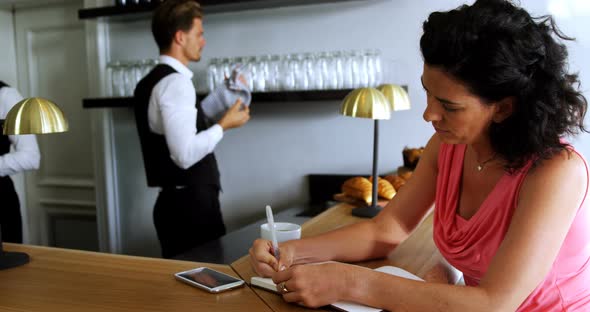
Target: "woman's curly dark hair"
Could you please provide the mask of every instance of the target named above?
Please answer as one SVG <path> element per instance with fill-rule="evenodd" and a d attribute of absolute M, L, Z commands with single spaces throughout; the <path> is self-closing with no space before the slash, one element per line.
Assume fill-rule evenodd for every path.
<path fill-rule="evenodd" d="M 495 151 L 507 161 L 506 169 L 510 171 L 520 168 L 532 157 L 547 159 L 568 146 L 559 139 L 566 134 L 576 134 L 582 131 L 588 132 L 583 124 L 588 102 L 578 89 L 580 84 L 577 75 L 568 73 L 566 46 L 556 40 L 573 40 L 560 32 L 551 16 L 533 18 L 524 10 L 505 0 L 479 0 L 470 6 L 464 5 L 452 11 L 431 13 L 423 25 L 423 34 L 420 41 L 424 62 L 431 66 L 438 67 L 465 84 L 473 94 L 490 103 L 509 97 L 516 98 L 513 114 L 501 123 L 493 123 L 490 129 L 491 144 Z"/>

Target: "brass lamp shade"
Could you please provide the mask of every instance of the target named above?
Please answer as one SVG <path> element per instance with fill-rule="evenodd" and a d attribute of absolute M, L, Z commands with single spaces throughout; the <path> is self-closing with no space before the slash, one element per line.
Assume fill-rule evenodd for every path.
<path fill-rule="evenodd" d="M 377 87 L 377 88 L 387 99 L 390 103 L 393 111 L 407 110 L 410 109 L 410 102 L 409 97 L 405 89 L 397 85 L 393 84 L 384 84 Z"/>
<path fill-rule="evenodd" d="M 38 134 L 53 133 L 64 132 L 68 130 L 68 124 L 61 109 L 57 105 L 46 99 L 36 97 L 25 99 L 16 104 L 8 113 L 4 122 L 3 129 L 4 135 Z"/>
<path fill-rule="evenodd" d="M 385 96 L 379 90 L 372 88 L 359 88 L 350 92 L 344 99 L 341 105 L 340 113 L 345 116 L 361 118 L 368 118 L 376 120 L 390 119 L 391 113 L 391 106 Z"/>

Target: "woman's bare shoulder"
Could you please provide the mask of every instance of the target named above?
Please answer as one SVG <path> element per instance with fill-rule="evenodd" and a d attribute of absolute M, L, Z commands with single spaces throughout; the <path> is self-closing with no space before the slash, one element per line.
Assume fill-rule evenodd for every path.
<path fill-rule="evenodd" d="M 581 201 L 586 193 L 589 179 L 586 164 L 580 155 L 571 149 L 567 149 L 557 153 L 550 158 L 539 160 L 537 164 L 530 170 L 524 182 L 520 197 L 527 196 L 539 197 L 540 193 L 551 192 L 565 201 L 573 200 Z"/>
<path fill-rule="evenodd" d="M 537 163 L 531 170 L 529 176 L 535 179 L 542 178 L 540 179 L 565 178 L 569 180 L 574 180 L 585 183 L 588 178 L 586 164 L 580 155 L 572 149 L 565 149 L 567 150 L 562 150 L 555 154 L 550 159 L 540 159 Z"/>

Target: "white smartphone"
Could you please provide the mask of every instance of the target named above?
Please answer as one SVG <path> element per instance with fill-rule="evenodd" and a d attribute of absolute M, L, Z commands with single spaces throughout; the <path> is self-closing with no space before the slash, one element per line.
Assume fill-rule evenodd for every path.
<path fill-rule="evenodd" d="M 239 287 L 244 286 L 244 281 L 230 275 L 205 267 L 201 267 L 194 269 L 176 273 L 175 275 L 176 279 L 188 284 L 202 289 L 212 293 L 217 293 Z"/>

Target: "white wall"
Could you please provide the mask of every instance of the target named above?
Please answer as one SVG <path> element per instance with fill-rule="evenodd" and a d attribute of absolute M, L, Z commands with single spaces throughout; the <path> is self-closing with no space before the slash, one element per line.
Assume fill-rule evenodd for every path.
<path fill-rule="evenodd" d="M 587 99 L 590 101 L 590 61 L 587 56 L 590 55 L 590 19 L 590 1 L 564 0 L 551 0 L 539 1 L 529 0 L 525 2 L 532 11 L 539 15 L 550 13 L 555 16 L 559 27 L 567 35 L 576 38 L 576 41 L 567 43 L 569 53 L 570 65 L 570 71 L 578 73 L 582 83 L 581 87 Z M 576 148 L 584 154 L 587 160 L 590 159 L 590 135 L 584 134 L 571 139 Z M 587 113 L 585 125 L 590 128 L 590 113 Z"/>
<path fill-rule="evenodd" d="M 2 42 L 2 49 L 0 49 L 0 59 L 3 59 L 0 63 L 0 79 L 13 86 L 17 86 L 17 74 L 15 48 L 14 31 L 13 15 L 11 11 L 2 9 L 0 12 L 0 42 Z"/>
<path fill-rule="evenodd" d="M 394 62 L 396 70 L 392 75 L 392 82 L 408 85 L 412 106 L 411 110 L 394 114 L 391 120 L 381 123 L 380 159 L 380 172 L 390 172 L 402 164 L 401 152 L 404 146 L 423 146 L 432 133 L 432 127 L 421 119 L 426 100 L 419 81 L 422 63 L 419 48 L 422 22 L 431 11 L 453 8 L 464 2 L 452 0 L 370 0 L 299 7 L 292 7 L 205 16 L 204 23 L 207 45 L 201 62 L 192 66 L 197 76 L 197 85 L 201 85 L 206 63 L 212 57 L 221 57 L 372 48 L 380 48 L 387 62 Z M 243 128 L 228 132 L 216 150 L 222 176 L 223 193 L 221 203 L 227 225 L 232 229 L 262 217 L 264 204 L 271 204 L 278 210 L 309 200 L 305 176 L 311 173 L 340 173 L 367 174 L 371 171 L 372 153 L 372 120 L 344 118 L 338 114 L 339 102 L 305 102 L 260 104 L 252 103 L 252 120 Z M 156 190 L 147 190 L 136 130 L 131 110 L 117 108 L 114 112 L 118 167 L 123 246 L 124 253 L 148 255 L 159 255 L 151 217 Z M 111 25 L 111 59 L 136 59 L 157 57 L 157 50 L 149 30 L 149 20 L 132 23 Z M 576 69 L 588 68 L 584 55 L 590 54 L 589 35 L 581 32 L 590 27 L 582 15 L 558 19 L 564 32 L 578 37 L 579 41 L 571 45 L 572 67 Z M 522 0 L 524 6 L 540 13 L 547 13 L 548 1 Z M 586 135 L 575 143 L 586 155 L 590 155 L 590 136 Z M 588 73 L 582 72 L 582 79 L 590 84 Z"/>

